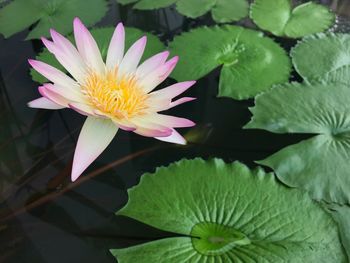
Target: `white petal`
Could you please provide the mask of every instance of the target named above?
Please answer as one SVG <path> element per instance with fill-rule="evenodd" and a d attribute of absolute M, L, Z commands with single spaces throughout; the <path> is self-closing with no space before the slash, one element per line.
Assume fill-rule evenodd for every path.
<path fill-rule="evenodd" d="M 95 118 L 96 117 L 88 117 L 86 120 L 80 133 L 75 151 L 71 177 L 72 181 L 75 181 L 94 160 L 103 152 L 110 143 L 116 134 L 118 129 L 117 127 L 111 120 Z"/>
<path fill-rule="evenodd" d="M 106 61 L 106 65 L 108 69 L 114 69 L 122 60 L 124 52 L 125 40 L 125 32 L 124 27 L 122 23 L 119 23 L 116 28 L 113 35 L 109 45 Z"/>

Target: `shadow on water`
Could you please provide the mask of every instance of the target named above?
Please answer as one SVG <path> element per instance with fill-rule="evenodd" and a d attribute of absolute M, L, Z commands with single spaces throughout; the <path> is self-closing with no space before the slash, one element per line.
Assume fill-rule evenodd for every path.
<path fill-rule="evenodd" d="M 138 183 L 141 175 L 145 172 L 152 172 L 158 166 L 165 165 L 185 157 L 189 158 L 200 157 L 206 158 L 219 157 L 227 161 L 239 160 L 254 168 L 254 160 L 260 160 L 286 146 L 307 138 L 313 135 L 279 135 L 257 130 L 243 130 L 242 126 L 248 122 L 251 116 L 248 107 L 255 105 L 253 100 L 241 101 L 216 97 L 218 83 L 219 71 L 215 70 L 199 81 L 186 95 L 199 98 L 194 102 L 180 106 L 170 111 L 173 115 L 189 117 L 197 123 L 199 128 L 193 130 L 183 129 L 182 133 L 191 138 L 199 136 L 202 140 L 190 142 L 188 146 L 175 146 L 121 131 L 106 150 L 86 172 L 84 177 L 72 184 L 69 178 L 75 144 L 81 126 L 84 120 L 83 116 L 68 110 L 52 111 L 29 109 L 25 104 L 38 96 L 36 83 L 31 80 L 27 58 L 33 58 L 43 46 L 37 41 L 23 41 L 26 31 L 7 39 L 0 37 L 0 237 L 0 262 L 54 262 L 116 262 L 109 254 L 108 249 L 127 246 L 172 235 L 144 225 L 131 219 L 115 216 L 114 212 L 121 208 L 127 201 L 127 189 Z M 111 5 L 108 14 L 98 25 L 114 25 L 121 20 L 128 26 L 132 26 L 155 33 L 165 42 L 171 40 L 174 35 L 198 26 L 215 24 L 208 15 L 195 20 L 185 18 L 177 13 L 173 7 L 154 11 L 136 11 L 127 6 L 121 7 L 114 1 L 110 1 Z M 350 13 L 350 5 L 348 1 L 319 1 L 331 6 L 339 15 L 336 31 L 347 33 L 350 23 L 346 16 Z M 288 50 L 296 41 L 277 38 L 278 42 Z M 241 24 L 251 27 L 252 23 L 245 19 Z M 294 72 L 292 80 L 300 80 L 299 76 Z"/>

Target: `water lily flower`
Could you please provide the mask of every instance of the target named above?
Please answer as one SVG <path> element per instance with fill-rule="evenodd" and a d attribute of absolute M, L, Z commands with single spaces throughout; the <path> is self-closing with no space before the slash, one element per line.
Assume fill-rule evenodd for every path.
<path fill-rule="evenodd" d="M 141 135 L 172 143 L 185 144 L 185 139 L 173 128 L 189 127 L 195 125 L 191 120 L 157 113 L 183 103 L 193 100 L 192 96 L 172 100 L 193 85 L 194 81 L 180 82 L 160 90 L 152 91 L 167 78 L 174 68 L 178 60 L 178 56 L 167 60 L 170 53 L 166 51 L 155 55 L 139 64 L 146 45 L 146 36 L 136 41 L 124 55 L 125 32 L 122 23 L 118 24 L 111 39 L 105 63 L 102 58 L 98 47 L 91 34 L 78 18 L 75 18 L 73 23 L 76 48 L 70 41 L 54 30 L 50 30 L 52 41 L 42 38 L 43 43 L 69 73 L 71 77 L 46 63 L 34 60 L 29 60 L 30 65 L 38 72 L 52 82 L 39 87 L 41 97 L 28 103 L 31 108 L 55 109 L 70 108 L 87 117 L 80 133 L 74 155 L 71 177 L 72 181 L 76 180 L 83 172 L 105 149 L 115 136 L 119 128 L 127 131 L 131 131 Z"/>

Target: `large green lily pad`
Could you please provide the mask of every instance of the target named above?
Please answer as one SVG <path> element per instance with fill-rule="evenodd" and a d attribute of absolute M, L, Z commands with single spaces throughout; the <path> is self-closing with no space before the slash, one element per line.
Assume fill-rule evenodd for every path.
<path fill-rule="evenodd" d="M 176 80 L 180 81 L 201 78 L 216 68 L 222 66 L 220 78 L 218 97 L 229 97 L 237 99 L 245 99 L 253 97 L 259 93 L 272 87 L 272 85 L 288 81 L 291 67 L 289 58 L 283 49 L 271 39 L 265 37 L 259 32 L 236 26 L 209 27 L 198 28 L 178 36 L 169 45 L 172 54 L 179 54 L 180 60 L 172 75 Z"/>
<path fill-rule="evenodd" d="M 298 73 L 306 80 L 310 82 L 317 80 L 324 79 L 334 81 L 340 81 L 346 83 L 350 82 L 350 75 L 349 71 L 350 63 L 350 34 L 316 34 L 318 35 L 307 37 L 305 38 L 292 49 L 291 54 L 293 64 Z"/>
<path fill-rule="evenodd" d="M 344 247 L 347 253 L 348 258 L 350 261 L 350 230 L 349 232 L 350 226 L 350 206 L 345 205 L 343 206 L 338 205 L 334 204 L 328 204 L 328 208 L 330 211 L 334 220 L 338 223 L 340 231 L 341 239 Z"/>
<path fill-rule="evenodd" d="M 117 0 L 118 3 L 123 4 L 128 4 L 135 3 L 133 8 L 143 10 L 150 10 L 154 9 L 163 8 L 171 5 L 176 3 L 176 7 L 179 12 L 184 15 L 191 18 L 196 18 L 205 14 L 210 11 L 212 12 L 212 16 L 215 21 L 219 23 L 224 23 L 228 22 L 237 21 L 247 16 L 248 15 L 249 5 L 247 0 Z"/>
<path fill-rule="evenodd" d="M 23 30 L 34 24 L 35 25 L 28 35 L 26 39 L 34 39 L 49 35 L 49 29 L 54 28 L 58 31 L 64 34 L 72 33 L 72 25 L 74 17 L 79 17 L 88 27 L 96 23 L 104 16 L 107 11 L 107 2 L 104 0 L 14 0 L 0 10 L 0 33 L 6 37 L 10 37 L 14 34 Z"/>
<path fill-rule="evenodd" d="M 147 44 L 142 60 L 144 60 L 159 52 L 163 51 L 165 48 L 164 44 L 155 36 L 149 33 L 147 33 L 135 28 L 125 28 L 125 47 L 128 48 L 138 39 L 145 35 L 147 36 Z M 91 29 L 91 32 L 97 43 L 101 52 L 103 59 L 105 59 L 107 54 L 108 49 L 110 40 L 114 31 L 114 27 L 108 27 L 104 28 Z M 36 59 L 47 63 L 59 69 L 64 72 L 68 72 L 60 64 L 50 52 L 45 48 L 36 58 Z M 48 82 L 48 80 L 33 69 L 31 69 L 32 80 L 42 83 Z M 71 35 L 67 37 L 74 43 L 74 37 Z"/>
<path fill-rule="evenodd" d="M 251 6 L 251 11 L 250 15 L 253 20 L 259 27 L 272 33 L 278 36 L 285 36 L 293 38 L 297 38 L 325 31 L 333 25 L 335 21 L 335 15 L 328 7 L 310 2 L 305 3 L 298 6 L 293 9 L 291 0 L 256 0 Z"/>
<path fill-rule="evenodd" d="M 180 237 L 168 238 L 124 249 L 111 249 L 112 253 L 120 263 L 130 263 L 139 262 L 146 263 L 223 262 L 227 263 L 278 262 L 345 262 L 345 255 L 340 243 L 338 229 L 330 215 L 326 212 L 305 193 L 299 190 L 288 188 L 277 182 L 273 174 L 267 174 L 261 169 L 251 170 L 241 163 L 225 164 L 222 160 L 216 159 L 210 161 L 196 160 L 183 160 L 164 168 L 158 168 L 154 174 L 147 174 L 142 177 L 140 184 L 129 190 L 129 203 L 116 214 L 130 217 L 157 228 L 184 235 Z"/>
<path fill-rule="evenodd" d="M 305 133 L 316 134 L 312 138 L 283 149 L 264 160 L 257 162 L 270 167 L 274 170 L 281 181 L 290 186 L 304 189 L 308 191 L 314 199 L 344 204 L 350 202 L 350 126 L 350 109 L 349 105 L 350 89 L 347 85 L 339 83 L 321 83 L 310 85 L 293 83 L 278 87 L 257 97 L 254 106 L 251 110 L 253 114 L 252 120 L 247 124 L 246 128 L 264 129 L 276 133 Z"/>

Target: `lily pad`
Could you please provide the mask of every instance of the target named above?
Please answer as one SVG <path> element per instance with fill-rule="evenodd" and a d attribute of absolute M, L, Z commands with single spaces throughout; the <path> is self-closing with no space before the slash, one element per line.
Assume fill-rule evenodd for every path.
<path fill-rule="evenodd" d="M 307 37 L 300 42 L 292 49 L 291 54 L 293 64 L 298 73 L 306 80 L 310 82 L 316 80 L 327 78 L 344 82 L 346 83 L 350 81 L 350 75 L 349 71 L 350 63 L 350 34 L 318 34 L 314 36 Z"/>
<path fill-rule="evenodd" d="M 183 160 L 164 168 L 158 168 L 155 174 L 147 174 L 143 176 L 139 185 L 129 190 L 129 203 L 116 214 L 130 217 L 157 228 L 179 234 L 184 236 L 164 239 L 124 249 L 111 249 L 112 253 L 120 263 L 189 262 L 228 262 L 244 262 L 345 262 L 345 255 L 340 243 L 338 229 L 330 215 L 314 202 L 302 191 L 288 188 L 277 182 L 273 174 L 267 174 L 261 169 L 251 170 L 241 163 L 225 164 L 222 160 L 216 159 L 210 161 L 196 160 Z"/>
<path fill-rule="evenodd" d="M 165 48 L 164 44 L 155 36 L 149 33 L 147 33 L 135 28 L 130 28 L 126 27 L 125 30 L 125 45 L 127 49 L 138 39 L 145 35 L 147 36 L 147 45 L 142 60 L 144 60 L 159 52 L 163 51 Z M 97 43 L 101 52 L 103 59 L 105 59 L 107 54 L 108 49 L 110 40 L 114 31 L 114 27 L 107 27 L 105 28 L 100 28 L 92 29 L 91 32 Z M 64 72 L 67 72 L 60 64 L 50 52 L 45 48 L 35 59 L 42 61 L 51 65 L 55 67 Z M 33 80 L 42 83 L 48 82 L 48 80 L 33 69 L 32 68 L 30 72 Z M 74 43 L 74 37 L 71 35 L 67 37 Z"/>
<path fill-rule="evenodd" d="M 333 218 L 338 223 L 340 231 L 341 239 L 344 247 L 347 253 L 348 258 L 350 261 L 350 231 L 349 233 L 350 225 L 350 206 L 341 206 L 334 204 L 329 204 L 328 207 L 329 208 Z"/>
<path fill-rule="evenodd" d="M 272 33 L 278 36 L 285 36 L 293 38 L 297 38 L 325 31 L 333 25 L 335 21 L 335 15 L 328 7 L 310 2 L 302 4 L 292 9 L 292 0 L 256 0 L 251 6 L 251 11 L 250 15 L 253 20 L 259 27 Z"/>
<path fill-rule="evenodd" d="M 178 81 L 201 78 L 216 68 L 222 66 L 220 79 L 218 97 L 229 97 L 237 99 L 245 99 L 253 97 L 259 93 L 272 87 L 272 85 L 286 82 L 289 78 L 291 67 L 290 59 L 282 48 L 276 43 L 272 39 L 264 37 L 262 33 L 236 26 L 204 27 L 198 28 L 178 36 L 171 42 L 169 46 L 172 53 L 179 55 L 180 60 L 172 75 Z"/>
<path fill-rule="evenodd" d="M 191 18 L 196 18 L 205 14 L 210 11 L 212 12 L 212 16 L 215 21 L 219 23 L 224 23 L 228 22 L 237 21 L 247 16 L 249 9 L 249 5 L 247 0 L 118 0 L 118 3 L 123 4 L 127 4 L 136 3 L 132 8 L 143 10 L 150 10 L 154 9 L 163 8 L 171 5 L 176 3 L 176 7 L 179 13 Z"/>
<path fill-rule="evenodd" d="M 347 85 L 339 83 L 321 83 L 309 85 L 293 83 L 279 87 L 256 97 L 255 106 L 250 110 L 253 114 L 252 119 L 244 128 L 264 129 L 276 133 L 298 133 L 315 134 L 315 136 L 299 143 L 285 148 L 258 163 L 271 167 L 276 173 L 280 180 L 291 187 L 297 187 L 307 190 L 314 199 L 343 204 L 350 203 L 350 178 L 349 174 L 350 166 L 350 109 L 349 105 L 350 89 Z"/>
<path fill-rule="evenodd" d="M 83 21 L 85 25 L 90 26 L 95 24 L 104 16 L 107 11 L 107 2 L 104 0 L 14 0 L 0 10 L 0 33 L 4 35 L 6 38 L 35 24 L 34 28 L 30 32 L 27 37 L 27 39 L 34 39 L 39 38 L 42 36 L 48 36 L 50 28 L 54 28 L 61 33 L 66 34 L 72 32 L 72 22 L 74 18 L 78 16 Z"/>

